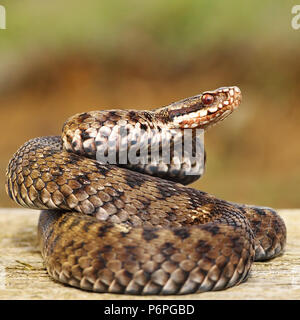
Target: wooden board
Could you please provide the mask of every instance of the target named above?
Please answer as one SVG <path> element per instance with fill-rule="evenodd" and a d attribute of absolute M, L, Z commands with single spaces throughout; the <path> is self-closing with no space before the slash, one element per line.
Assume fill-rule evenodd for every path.
<path fill-rule="evenodd" d="M 147 296 L 149 297 L 92 293 L 69 287 L 53 281 L 48 275 L 44 267 L 37 243 L 36 235 L 39 212 L 34 210 L 20 209 L 0 209 L 0 299 L 96 299 L 100 300 L 117 299 L 194 299 L 207 299 L 211 300 L 220 299 L 300 299 L 300 210 L 279 210 L 286 223 L 288 232 L 288 240 L 286 249 L 283 255 L 267 262 L 254 263 L 249 279 L 246 282 L 238 286 L 222 291 L 176 296 Z"/>

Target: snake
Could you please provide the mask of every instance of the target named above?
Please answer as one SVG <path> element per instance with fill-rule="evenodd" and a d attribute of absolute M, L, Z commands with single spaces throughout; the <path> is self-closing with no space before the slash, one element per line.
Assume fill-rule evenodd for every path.
<path fill-rule="evenodd" d="M 41 210 L 38 223 L 38 240 L 45 267 L 52 278 L 60 283 L 94 292 L 139 295 L 178 295 L 226 289 L 244 282 L 249 276 L 253 262 L 271 259 L 283 253 L 286 242 L 286 227 L 283 220 L 273 208 L 235 203 L 220 199 L 214 195 L 186 186 L 202 176 L 202 170 L 191 172 L 193 168 L 200 168 L 206 158 L 203 150 L 195 157 L 195 130 L 204 131 L 224 119 L 240 106 L 241 100 L 241 91 L 236 85 L 208 91 L 158 108 L 147 110 L 129 110 L 119 109 L 86 112 L 70 117 L 64 124 L 61 136 L 49 136 L 33 138 L 20 147 L 9 162 L 6 173 L 6 191 L 10 198 L 23 207 Z M 146 162 L 123 163 L 120 156 L 122 144 L 118 144 L 116 163 L 100 160 L 96 154 L 108 155 L 112 142 L 120 139 L 119 129 L 123 124 L 131 137 L 125 149 L 138 155 L 143 149 L 136 147 L 137 142 L 151 143 L 162 138 L 164 131 L 175 132 L 170 139 L 172 145 L 180 144 L 178 137 L 188 130 L 192 132 L 192 151 L 180 157 L 171 151 L 170 162 L 165 164 L 161 156 L 154 165 Z M 141 129 L 148 134 L 146 139 L 142 139 Z"/>

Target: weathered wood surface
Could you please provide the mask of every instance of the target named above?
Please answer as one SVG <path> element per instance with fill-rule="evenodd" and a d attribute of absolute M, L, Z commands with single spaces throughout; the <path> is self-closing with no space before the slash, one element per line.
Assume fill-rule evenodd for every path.
<path fill-rule="evenodd" d="M 100 299 L 104 300 L 113 299 L 217 299 L 300 299 L 300 210 L 279 210 L 286 223 L 288 231 L 288 241 L 284 255 L 267 262 L 255 263 L 253 267 L 248 281 L 236 287 L 222 291 L 179 296 L 153 296 L 147 297 L 91 293 L 57 283 L 50 278 L 43 266 L 43 262 L 37 245 L 36 232 L 39 212 L 34 210 L 16 209 L 0 209 L 0 299 Z"/>

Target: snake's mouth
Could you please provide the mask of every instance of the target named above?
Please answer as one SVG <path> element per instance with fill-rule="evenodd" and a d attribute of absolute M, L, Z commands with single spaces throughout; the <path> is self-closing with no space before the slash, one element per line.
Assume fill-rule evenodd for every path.
<path fill-rule="evenodd" d="M 203 94 L 196 96 L 189 100 L 189 104 L 186 104 L 186 100 L 184 100 L 179 103 L 170 106 L 169 115 L 173 127 L 182 129 L 191 128 L 199 128 L 204 129 L 224 119 L 236 109 L 241 104 L 241 91 L 238 87 L 235 86 L 231 87 L 224 87 L 211 91 L 204 92 Z"/>

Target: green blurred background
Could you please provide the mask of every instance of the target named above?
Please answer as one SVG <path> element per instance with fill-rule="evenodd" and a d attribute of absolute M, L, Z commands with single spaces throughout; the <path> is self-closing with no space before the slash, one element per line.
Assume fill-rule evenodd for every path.
<path fill-rule="evenodd" d="M 291 26 L 291 10 L 296 1 L 237 1 L 158 0 L 140 1 L 136 0 L 84 1 L 49 1 L 31 0 L 15 1 L 7 0 L 0 3 L 6 7 L 7 30 L 0 30 L 0 138 L 0 207 L 10 207 L 15 206 L 5 193 L 4 184 L 6 167 L 9 159 L 19 146 L 32 137 L 59 134 L 63 123 L 68 117 L 78 112 L 100 109 L 125 108 L 148 108 L 161 106 L 206 90 L 228 85 L 239 85 L 243 94 L 243 102 L 240 108 L 226 120 L 206 133 L 205 140 L 208 157 L 206 172 L 203 178 L 193 186 L 231 201 L 285 208 L 300 207 L 299 187 L 300 183 L 300 98 L 300 30 L 293 30 Z"/>

